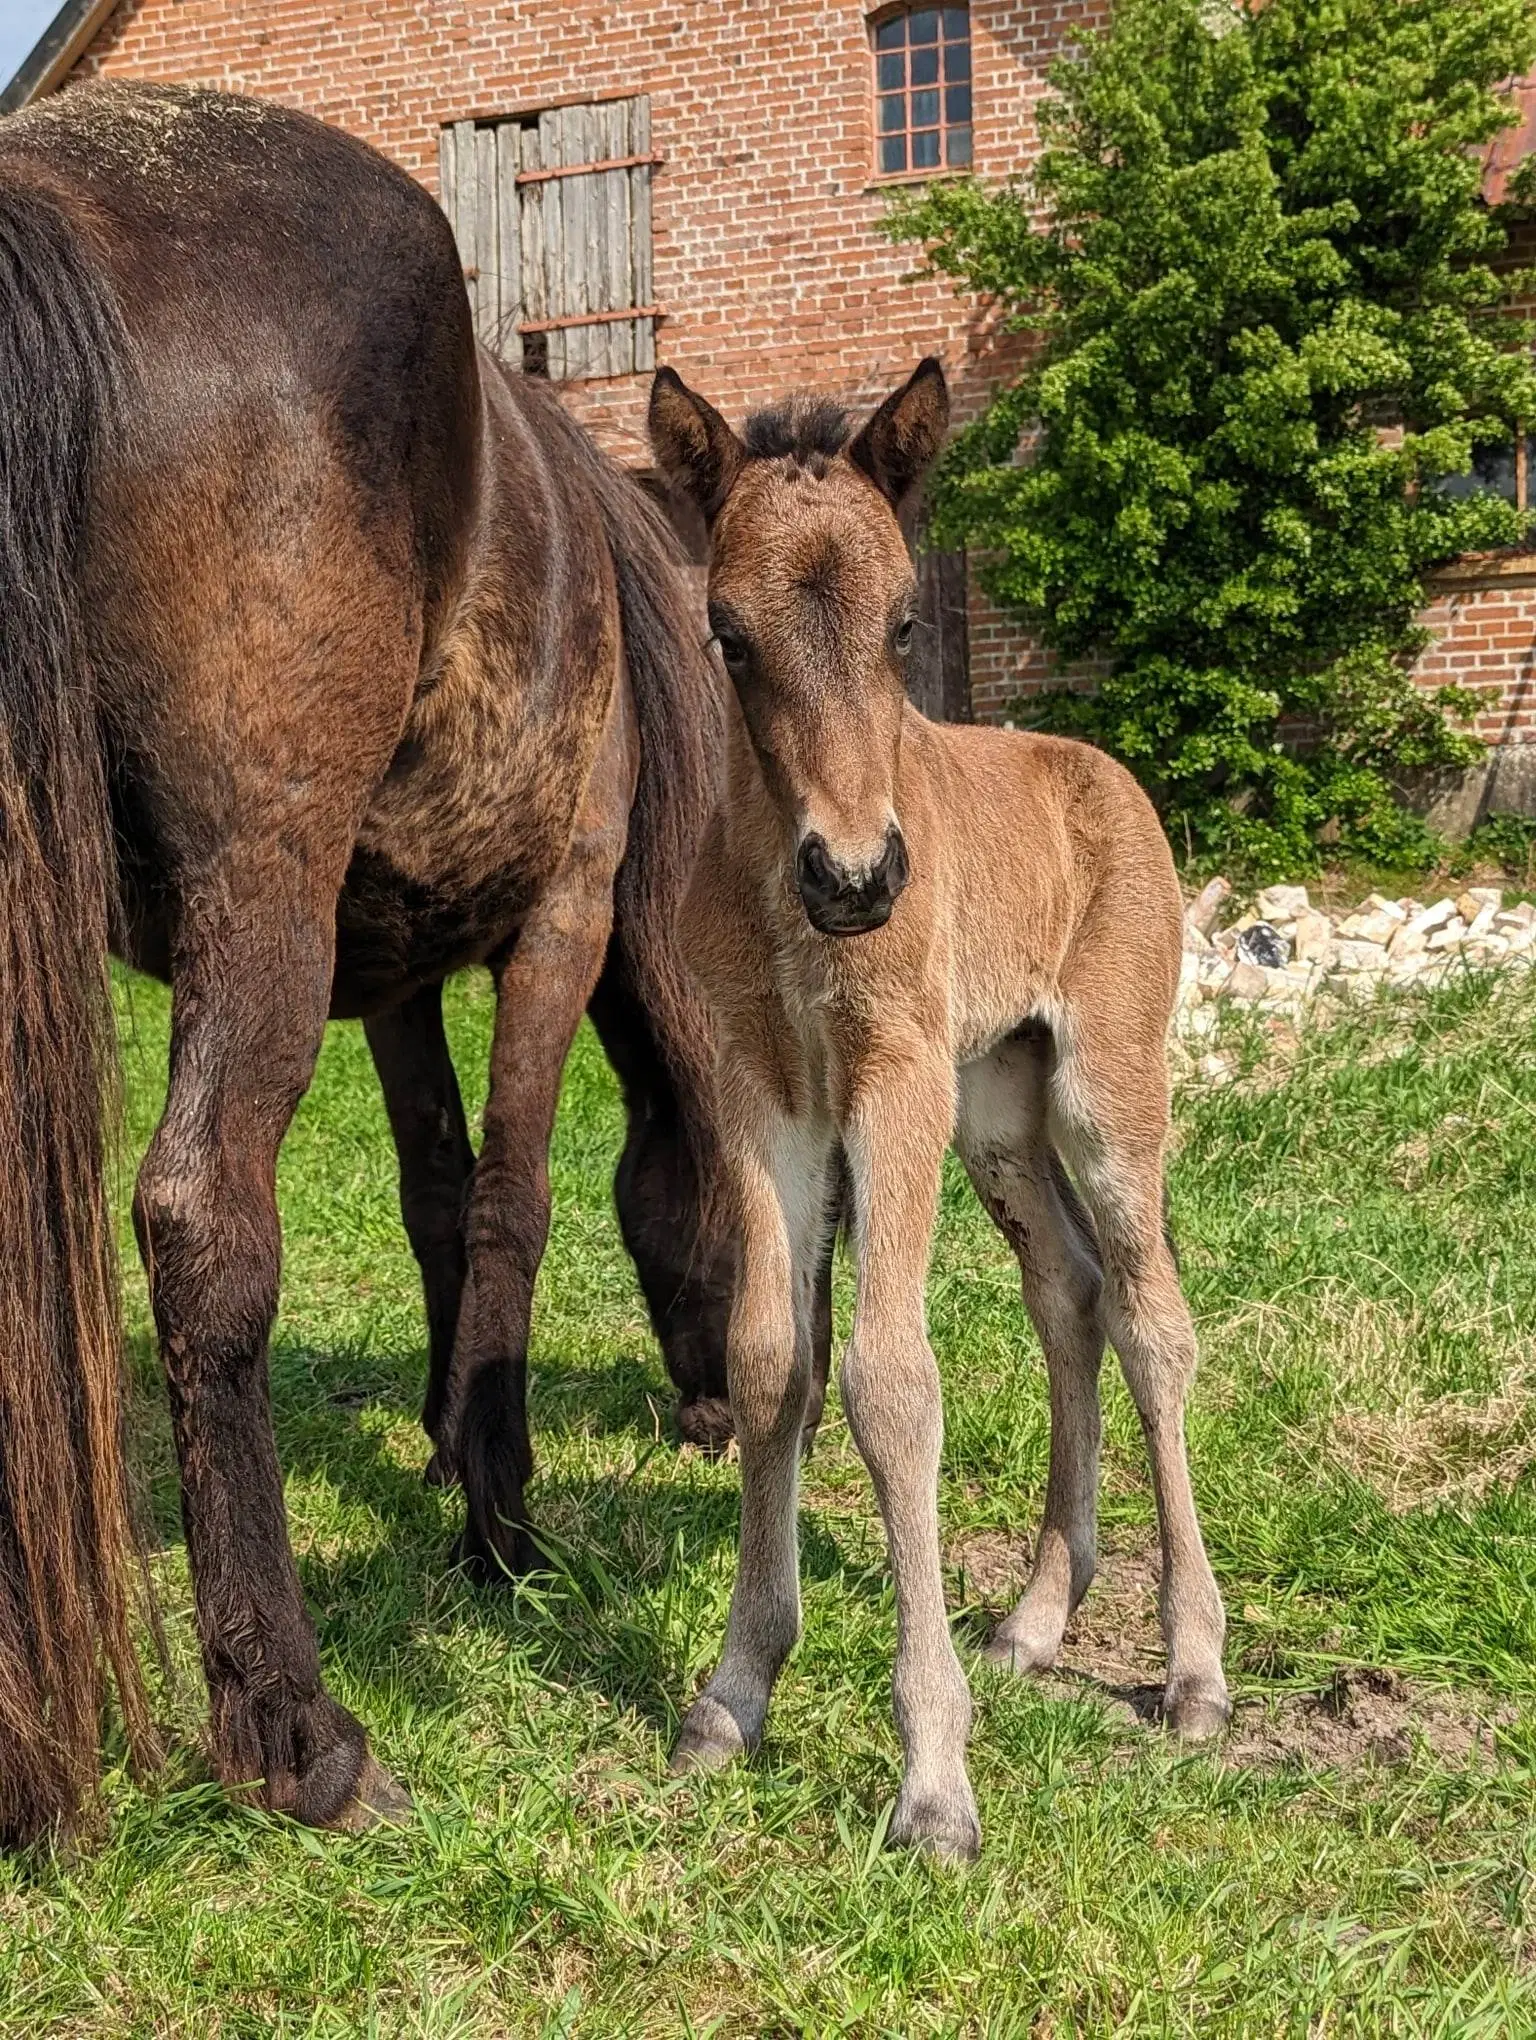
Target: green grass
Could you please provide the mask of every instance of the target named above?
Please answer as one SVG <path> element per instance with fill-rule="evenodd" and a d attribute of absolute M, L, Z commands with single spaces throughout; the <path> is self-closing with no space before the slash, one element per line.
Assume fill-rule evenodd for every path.
<path fill-rule="evenodd" d="M 1235 1086 L 1181 1099 L 1173 1210 L 1205 1353 L 1189 1422 L 1197 1493 L 1231 1618 L 1228 1661 L 1249 1744 L 1264 1720 L 1295 1745 L 1282 1762 L 1183 1751 L 1099 1705 L 1086 1681 L 1041 1687 L 977 1671 L 973 1769 L 986 1835 L 980 1866 L 955 1875 L 881 1849 L 899 1761 L 887 1696 L 894 1616 L 872 1502 L 834 1398 L 809 1476 L 803 1530 L 806 1626 L 757 1761 L 703 1785 L 665 1780 L 668 1738 L 721 1639 L 731 1575 L 737 1476 L 670 1447 L 667 1388 L 608 1202 L 620 1122 L 613 1080 L 586 1032 L 571 1063 L 555 1149 L 556 1218 L 535 1320 L 536 1516 L 562 1566 L 514 1596 L 478 1598 L 445 1569 L 458 1502 L 421 1486 L 423 1337 L 414 1269 L 397 1226 L 393 1154 L 359 1030 L 335 1027 L 281 1163 L 288 1260 L 271 1376 L 293 1535 L 330 1682 L 417 1796 L 414 1825 L 357 1839 L 314 1835 L 222 1799 L 198 1757 L 201 1704 L 169 1446 L 137 1265 L 128 1276 L 139 1439 L 177 1678 L 159 1699 L 178 1746 L 158 1791 L 111 1778 L 107 1837 L 70 1858 L 0 1866 L 0 2031 L 153 2034 L 1461 2034 L 1536 2033 L 1536 1473 L 1536 987 L 1471 979 L 1408 1006 L 1358 1013 Z M 1041 1505 L 1047 1434 L 1044 1383 L 1008 1256 L 952 1170 L 929 1295 L 949 1409 L 942 1503 L 950 1554 L 1024 1550 Z M 1304 1696 L 1349 1666 L 1390 1667 L 1434 1706 L 1499 1724 L 1480 1750 L 1442 1756 L 1410 1731 L 1402 1760 L 1329 1767 L 1305 1733 Z M 1146 1557 L 1152 1516 L 1135 1421 L 1119 1378 L 1106 1376 L 1105 1569 L 1085 1611 L 1128 1609 L 1126 1650 L 1145 1650 L 1146 1616 L 1122 1582 Z M 149 1136 L 163 1080 L 167 1002 L 152 985 L 122 981 L 131 1160 Z M 491 996 L 479 979 L 454 988 L 451 1031 L 470 1093 L 483 1085 Z M 984 1633 L 974 1568 L 951 1570 L 952 1602 L 965 1644 Z"/>

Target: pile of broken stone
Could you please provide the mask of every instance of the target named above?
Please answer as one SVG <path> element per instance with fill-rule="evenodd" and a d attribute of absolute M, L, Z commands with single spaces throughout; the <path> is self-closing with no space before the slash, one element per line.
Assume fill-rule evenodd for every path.
<path fill-rule="evenodd" d="M 1336 917 L 1314 906 L 1304 885 L 1274 885 L 1257 894 L 1251 909 L 1220 925 L 1233 890 L 1226 879 L 1212 879 L 1186 909 L 1178 1023 L 1181 1032 L 1199 1036 L 1215 1031 L 1223 1003 L 1294 1015 L 1320 996 L 1360 996 L 1382 985 L 1434 984 L 1454 970 L 1536 962 L 1536 906 L 1525 900 L 1505 907 L 1500 889 L 1478 885 L 1429 905 L 1412 898 L 1390 899 L 1374 892 L 1353 912 Z"/>

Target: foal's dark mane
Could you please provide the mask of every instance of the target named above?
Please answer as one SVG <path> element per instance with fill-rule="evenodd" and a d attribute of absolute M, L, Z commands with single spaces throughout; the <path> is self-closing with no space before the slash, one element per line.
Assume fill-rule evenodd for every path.
<path fill-rule="evenodd" d="M 847 409 L 827 398 L 809 393 L 796 393 L 749 415 L 743 430 L 743 440 L 749 459 L 788 459 L 810 467 L 835 457 L 846 445 L 852 425 Z"/>

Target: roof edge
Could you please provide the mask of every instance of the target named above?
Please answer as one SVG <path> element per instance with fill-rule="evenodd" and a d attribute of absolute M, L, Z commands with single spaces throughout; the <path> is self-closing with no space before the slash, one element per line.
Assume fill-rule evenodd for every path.
<path fill-rule="evenodd" d="M 82 55 L 116 5 L 118 0 L 66 0 L 11 79 L 0 90 L 0 116 L 16 110 L 57 87 Z"/>

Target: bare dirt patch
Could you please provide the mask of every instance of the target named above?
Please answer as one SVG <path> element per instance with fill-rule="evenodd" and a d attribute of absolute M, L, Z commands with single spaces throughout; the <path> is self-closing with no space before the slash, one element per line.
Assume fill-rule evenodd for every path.
<path fill-rule="evenodd" d="M 1461 1764 L 1493 1756 L 1498 1730 L 1513 1720 L 1515 1711 L 1479 1695 L 1417 1685 L 1386 1668 L 1341 1667 L 1319 1688 L 1256 1687 L 1240 1678 L 1231 1727 L 1218 1746 L 1222 1762 L 1240 1766 L 1319 1770 L 1404 1764 L 1422 1747 L 1444 1764 Z M 1142 1545 L 1104 1552 L 1097 1580 L 1069 1626 L 1057 1666 L 1038 1680 L 1039 1690 L 1054 1697 L 1096 1700 L 1125 1724 L 1152 1725 L 1159 1719 L 1164 1662 L 1157 1598 L 1160 1559 L 1155 1547 Z M 1028 1581 L 1032 1548 L 1026 1540 L 999 1531 L 966 1537 L 952 1549 L 951 1561 L 963 1575 L 966 1588 L 996 1618 L 1006 1612 Z"/>

